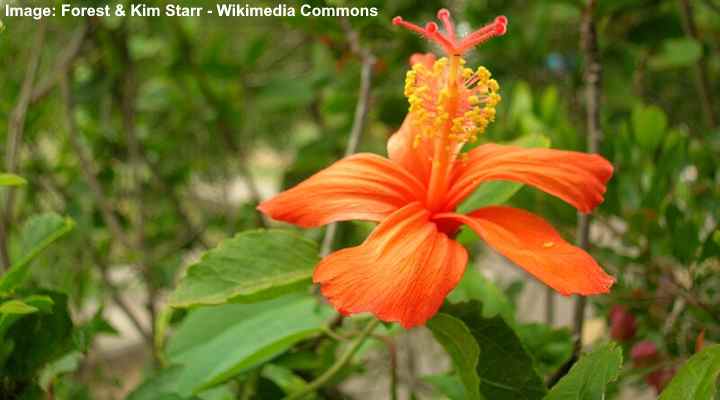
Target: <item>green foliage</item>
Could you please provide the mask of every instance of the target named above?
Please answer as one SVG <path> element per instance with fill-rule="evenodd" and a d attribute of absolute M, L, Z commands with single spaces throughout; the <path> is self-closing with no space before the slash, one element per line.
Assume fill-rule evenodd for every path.
<path fill-rule="evenodd" d="M 516 332 L 525 347 L 536 362 L 536 366 L 541 375 L 549 375 L 560 369 L 563 364 L 572 357 L 573 345 L 572 334 L 568 328 L 556 329 L 545 324 L 533 323 L 530 324 L 521 324 L 516 327 Z"/>
<path fill-rule="evenodd" d="M 11 291 L 23 283 L 29 273 L 30 262 L 49 246 L 54 242 L 72 230 L 74 226 L 74 222 L 68 218 L 63 218 L 56 214 L 52 213 L 48 213 L 33 217 L 24 224 L 20 237 L 20 254 L 13 263 L 10 268 L 0 279 L 0 293 Z"/>
<path fill-rule="evenodd" d="M 653 152 L 662 141 L 667 127 L 667 119 L 662 110 L 655 106 L 638 106 L 633 109 L 632 118 L 633 126 L 637 141 L 647 152 Z"/>
<path fill-rule="evenodd" d="M 522 188 L 524 184 L 504 181 L 492 181 L 481 184 L 458 208 L 459 211 L 465 213 L 486 206 L 503 204 Z M 550 140 L 546 137 L 540 134 L 527 134 L 507 144 L 523 147 L 532 148 L 546 148 L 550 147 Z"/>
<path fill-rule="evenodd" d="M 547 400 L 601 400 L 606 398 L 607 385 L 618 379 L 623 360 L 622 351 L 616 344 L 610 343 L 599 347 L 591 352 L 582 356 L 566 375 L 554 386 L 545 398 Z"/>
<path fill-rule="evenodd" d="M 453 302 L 460 302 L 470 300 L 478 300 L 482 306 L 482 313 L 484 318 L 491 318 L 499 314 L 508 324 L 513 324 L 515 319 L 513 305 L 504 293 L 478 270 L 469 266 L 465 272 L 458 286 L 449 294 L 448 299 Z"/>
<path fill-rule="evenodd" d="M 187 273 L 170 299 L 170 304 L 175 307 L 222 304 L 230 301 L 249 302 L 272 298 L 308 285 L 315 265 L 318 261 L 316 244 L 292 233 L 278 230 L 245 232 L 223 242 L 219 246 L 205 254 L 199 262 L 189 267 Z"/>
<path fill-rule="evenodd" d="M 23 178 L 19 176 L 14 174 L 4 173 L 0 173 L 0 186 L 23 186 L 27 184 L 27 181 Z M 0 33 L 2 26 L 0 21 L 0 23 Z"/>
<path fill-rule="evenodd" d="M 441 317 L 442 324 L 431 323 L 429 327 L 444 346 L 451 356 L 467 390 L 467 385 L 475 381 L 475 375 L 480 379 L 480 392 L 485 399 L 541 399 L 546 392 L 545 386 L 535 370 L 532 359 L 511 327 L 499 316 L 484 318 L 481 304 L 475 300 L 467 302 L 443 306 Z M 474 352 L 471 347 L 468 354 L 463 354 L 461 347 L 473 339 L 479 348 L 479 361 L 475 362 Z M 473 364 L 477 366 L 473 375 L 467 368 Z M 448 336 L 448 332 L 454 332 L 451 340 Z M 503 369 L 497 366 L 503 364 Z"/>
<path fill-rule="evenodd" d="M 650 59 L 649 64 L 653 69 L 661 69 L 685 67 L 689 67 L 695 64 L 702 56 L 702 45 L 696 40 L 688 38 L 676 38 L 664 40 L 661 52 Z"/>
<path fill-rule="evenodd" d="M 330 314 L 326 306 L 319 307 L 314 298 L 306 295 L 289 295 L 272 300 L 250 304 L 230 304 L 194 310 L 179 326 L 175 334 L 168 343 L 167 356 L 168 362 L 184 366 L 178 376 L 175 388 L 179 394 L 186 395 L 194 394 L 222 383 L 267 361 L 289 349 L 295 343 L 318 334 Z"/>
<path fill-rule="evenodd" d="M 146 337 L 135 366 L 148 375 L 130 399 L 274 400 L 298 391 L 331 369 L 357 332 L 358 319 L 332 319 L 320 295 L 308 295 L 323 229 L 278 231 L 256 211 L 257 203 L 277 190 L 295 185 L 344 155 L 358 99 L 361 66 L 355 43 L 375 55 L 367 123 L 357 150 L 386 155 L 386 139 L 401 125 L 409 107 L 401 92 L 410 54 L 438 49 L 391 24 L 394 15 L 422 24 L 446 6 L 463 26 L 481 26 L 497 15 L 509 16 L 509 32 L 466 55 L 468 67 L 487 66 L 500 83 L 502 98 L 496 118 L 480 141 L 586 151 L 585 55 L 579 35 L 586 2 L 571 0 L 548 2 L 507 1 L 423 2 L 373 0 L 356 6 L 378 6 L 379 17 L 342 19 L 293 17 L 233 18 L 50 18 L 41 23 L 28 18 L 2 18 L 1 31 L 0 138 L 6 160 L 16 143 L 14 174 L 0 174 L 0 256 L 0 398 L 87 399 L 104 396 L 97 387 L 126 383 L 123 369 L 102 361 L 105 346 L 95 346 L 98 335 L 117 333 L 102 316 L 136 315 L 145 331 L 152 316 L 154 332 L 122 332 L 119 341 L 135 348 Z M 599 318 L 620 303 L 637 319 L 637 334 L 620 345 L 627 355 L 636 342 L 650 338 L 660 346 L 656 368 L 690 359 L 662 398 L 701 397 L 713 391 L 714 349 L 692 357 L 694 339 L 704 330 L 707 343 L 719 343 L 720 180 L 718 115 L 707 116 L 703 91 L 709 94 L 711 115 L 720 103 L 720 53 L 714 40 L 720 31 L 716 1 L 690 2 L 697 35 L 687 34 L 681 1 L 606 0 L 594 7 L 602 72 L 599 117 L 603 137 L 598 151 L 616 167 L 603 202 L 593 213 L 592 256 L 618 280 L 609 294 L 591 298 Z M 449 399 L 542 397 L 542 379 L 552 376 L 569 358 L 572 340 L 567 329 L 526 322 L 526 307 L 513 304 L 524 282 L 497 285 L 470 267 L 449 301 L 478 300 L 470 306 L 450 306 L 428 324 L 456 365 L 451 372 L 422 378 Z M 620 349 L 610 346 L 588 353 L 549 394 L 578 399 L 615 396 L 607 382 L 618 376 L 618 386 L 640 385 L 649 372 L 628 362 L 627 374 L 617 375 Z M 577 212 L 559 199 L 518 183 L 496 181 L 483 184 L 461 206 L 462 212 L 497 203 L 520 207 L 541 215 L 572 241 Z M 352 360 L 315 394 L 317 398 L 351 397 L 342 383 L 354 375 L 374 380 L 373 365 Z M 395 342 L 404 352 L 405 331 L 390 323 L 362 348 L 385 356 Z M 334 248 L 358 245 L 375 225 L 355 222 L 339 224 Z M 463 228 L 456 238 L 470 251 L 470 265 L 483 265 L 485 254 L 474 234 Z M 35 76 L 28 77 L 41 24 L 47 24 Z M 87 166 L 69 140 L 73 132 L 91 165 Z M 349 1 L 314 1 L 316 6 L 352 6 Z M 69 109 L 59 84 L 68 77 Z M 29 104 L 20 104 L 28 82 L 32 83 Z M 77 52 L 71 51 L 78 31 L 84 34 Z M 401 390 L 409 388 L 399 362 Z M 79 364 L 94 374 L 74 374 Z M 414 356 L 422 359 L 425 349 L 414 348 Z"/>
<path fill-rule="evenodd" d="M 465 398 L 471 400 L 479 400 L 483 398 L 480 392 L 480 379 L 477 372 L 478 360 L 480 353 L 480 347 L 468 328 L 462 321 L 449 314 L 439 313 L 429 321 L 427 326 L 431 331 L 436 340 L 444 347 L 452 360 L 458 375 L 464 387 Z"/>
<path fill-rule="evenodd" d="M 718 378 L 720 374 L 720 345 L 716 344 L 705 348 L 701 351 L 690 358 L 684 366 L 680 369 L 667 387 L 660 396 L 660 400 L 710 400 L 714 398 L 717 392 L 716 386 Z"/>

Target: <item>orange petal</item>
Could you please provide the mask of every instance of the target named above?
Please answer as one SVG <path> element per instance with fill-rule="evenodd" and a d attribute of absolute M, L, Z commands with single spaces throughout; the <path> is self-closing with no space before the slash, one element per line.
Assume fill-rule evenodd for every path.
<path fill-rule="evenodd" d="M 341 250 L 329 255 L 317 266 L 313 278 L 314 282 L 320 283 L 322 292 L 333 306 L 345 314 L 371 312 L 381 320 L 398 322 L 407 329 L 424 323 L 437 312 L 447 294 L 456 286 L 463 274 L 467 261 L 467 253 L 463 247 L 437 230 L 435 224 L 429 221 L 429 213 L 417 201 L 393 213 L 379 225 L 362 245 Z"/>
<path fill-rule="evenodd" d="M 484 144 L 469 152 L 467 161 L 460 164 L 454 173 L 453 182 L 447 196 L 447 210 L 453 209 L 483 182 L 497 180 L 506 180 L 528 184 L 562 199 L 582 212 L 589 212 L 604 200 L 603 196 L 606 190 L 606 184 L 613 172 L 613 166 L 599 155 L 550 149 L 524 148 L 513 146 L 490 144 Z"/>
<path fill-rule="evenodd" d="M 551 225 L 541 218 L 526 211 L 509 207 L 485 207 L 466 215 L 452 213 L 438 214 L 434 218 L 445 219 L 452 219 L 466 224 L 477 233 L 493 248 L 537 278 L 563 295 L 577 294 L 588 295 L 606 293 L 614 282 L 614 278 L 608 275 L 587 252 L 564 241 Z"/>
<path fill-rule="evenodd" d="M 399 130 L 390 137 L 387 144 L 387 149 L 389 158 L 402 166 L 409 171 L 422 182 L 426 184 L 429 180 L 432 167 L 433 147 L 433 141 L 429 140 L 423 140 L 415 142 L 417 133 L 412 126 L 411 117 L 409 114 L 405 119 Z"/>
<path fill-rule="evenodd" d="M 359 220 L 380 221 L 399 208 L 419 198 L 425 198 L 425 189 L 420 182 L 401 167 L 386 158 L 372 154 L 357 154 L 337 162 L 294 187 L 260 204 L 258 209 L 272 218 L 305 227 L 314 227 L 336 221 L 349 220 Z"/>

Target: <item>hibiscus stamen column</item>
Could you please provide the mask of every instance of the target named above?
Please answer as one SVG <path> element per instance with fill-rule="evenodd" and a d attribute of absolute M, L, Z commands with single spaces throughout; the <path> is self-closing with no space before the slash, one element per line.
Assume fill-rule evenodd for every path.
<path fill-rule="evenodd" d="M 432 22 L 427 23 L 424 28 L 406 21 L 399 17 L 393 18 L 393 23 L 419 34 L 436 43 L 444 50 L 448 57 L 436 61 L 431 65 L 416 64 L 408 75 L 405 91 L 411 105 L 410 110 L 414 126 L 421 134 L 415 138 L 416 147 L 421 140 L 432 140 L 431 165 L 426 202 L 427 208 L 435 213 L 444 209 L 450 171 L 464 143 L 474 140 L 494 117 L 494 107 L 499 100 L 497 81 L 491 80 L 488 70 L 482 68 L 475 72 L 464 67 L 463 54 L 493 37 L 503 35 L 507 28 L 507 18 L 503 16 L 498 17 L 491 23 L 459 40 L 448 10 L 442 9 L 437 12 L 437 17 L 442 23 L 446 33 L 440 32 L 436 23 Z"/>
<path fill-rule="evenodd" d="M 449 169 L 448 166 L 450 159 L 451 146 L 449 143 L 452 121 L 457 112 L 458 81 L 457 72 L 460 67 L 460 55 L 455 54 L 450 56 L 450 64 L 447 73 L 447 81 L 445 91 L 447 94 L 447 99 L 444 106 L 444 111 L 438 118 L 444 118 L 442 128 L 442 132 L 435 138 L 435 142 L 431 176 L 429 186 L 427 202 L 428 208 L 434 211 L 438 211 L 442 204 L 447 187 L 446 182 Z M 443 100 L 441 95 L 440 101 Z"/>

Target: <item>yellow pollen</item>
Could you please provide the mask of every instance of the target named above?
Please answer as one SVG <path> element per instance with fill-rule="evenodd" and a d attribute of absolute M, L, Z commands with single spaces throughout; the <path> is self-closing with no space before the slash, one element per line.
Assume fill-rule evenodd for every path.
<path fill-rule="evenodd" d="M 543 243 L 543 247 L 546 248 L 551 248 L 556 244 L 552 241 L 548 241 L 548 242 Z"/>
<path fill-rule="evenodd" d="M 459 70 L 452 75 L 449 70 L 450 66 L 448 58 L 440 58 L 430 67 L 417 63 L 407 73 L 404 89 L 405 96 L 408 98 L 411 123 L 416 133 L 413 142 L 413 147 L 417 147 L 424 140 L 433 140 L 444 136 L 450 142 L 445 150 L 451 153 L 457 151 L 464 143 L 476 141 L 479 136 L 495 118 L 495 108 L 501 100 L 498 81 L 491 79 L 491 72 L 484 67 L 480 67 L 474 70 L 464 67 L 465 61 L 461 59 L 456 65 Z"/>

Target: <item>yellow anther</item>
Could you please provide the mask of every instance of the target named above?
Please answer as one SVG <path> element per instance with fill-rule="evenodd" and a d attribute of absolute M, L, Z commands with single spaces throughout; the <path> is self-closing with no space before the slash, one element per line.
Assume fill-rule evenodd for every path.
<path fill-rule="evenodd" d="M 548 241 L 548 242 L 543 243 L 543 247 L 546 248 L 551 248 L 556 244 L 552 241 Z"/>

